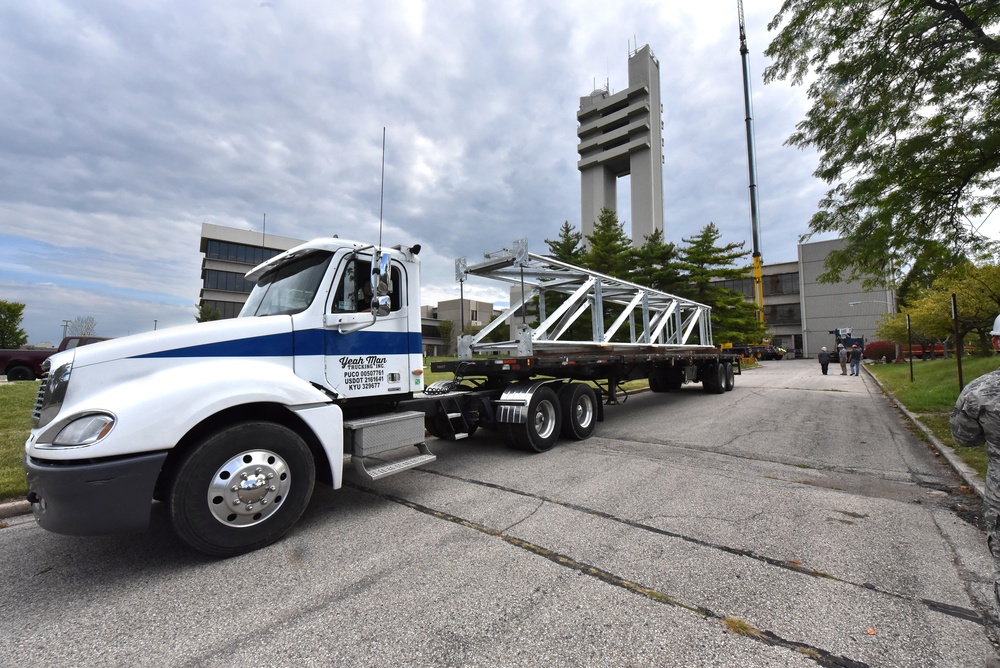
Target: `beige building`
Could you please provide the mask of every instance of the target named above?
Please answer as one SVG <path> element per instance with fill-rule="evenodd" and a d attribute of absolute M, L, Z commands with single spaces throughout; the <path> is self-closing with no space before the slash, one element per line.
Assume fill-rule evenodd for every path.
<path fill-rule="evenodd" d="M 825 270 L 824 263 L 830 251 L 843 247 L 844 240 L 834 240 L 799 244 L 797 261 L 762 266 L 765 320 L 774 342 L 796 357 L 815 357 L 823 346 L 832 351 L 836 347 L 835 329 L 849 329 L 853 337 L 871 341 L 875 339 L 878 322 L 886 313 L 896 311 L 892 290 L 864 291 L 860 281 L 845 281 L 829 284 L 819 282 L 818 278 Z M 752 279 L 747 278 L 734 281 L 722 281 L 723 285 L 753 298 Z"/>
<path fill-rule="evenodd" d="M 199 305 L 216 311 L 224 318 L 236 318 L 253 286 L 243 278 L 246 273 L 262 262 L 304 242 L 297 239 L 205 223 L 202 227 L 200 249 L 203 256 L 201 275 L 202 281 Z"/>

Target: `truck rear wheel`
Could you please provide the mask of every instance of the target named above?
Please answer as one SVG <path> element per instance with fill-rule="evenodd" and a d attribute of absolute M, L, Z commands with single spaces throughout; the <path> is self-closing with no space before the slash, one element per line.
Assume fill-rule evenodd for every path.
<path fill-rule="evenodd" d="M 733 391 L 735 384 L 735 372 L 732 363 L 726 361 L 725 365 L 725 372 L 726 374 L 724 386 L 725 391 Z"/>
<path fill-rule="evenodd" d="M 230 557 L 261 548 L 278 540 L 299 520 L 311 496 L 315 480 L 315 462 L 307 445 L 295 432 L 279 424 L 267 422 L 243 422 L 225 428 L 211 435 L 192 448 L 177 468 L 172 481 L 168 498 L 170 520 L 177 536 L 192 548 L 211 556 Z"/>
<path fill-rule="evenodd" d="M 559 400 L 554 390 L 549 387 L 541 387 L 531 395 L 527 408 L 525 422 L 508 424 L 506 430 L 505 438 L 519 449 L 536 452 L 543 452 L 553 448 L 560 434 L 562 417 Z"/>
<path fill-rule="evenodd" d="M 36 376 L 33 370 L 29 367 L 20 365 L 9 368 L 6 374 L 8 381 L 31 381 L 36 379 Z"/>
<path fill-rule="evenodd" d="M 596 396 L 591 386 L 581 383 L 569 383 L 560 388 L 558 394 L 562 415 L 561 434 L 566 437 L 577 440 L 584 440 L 590 437 L 596 428 L 597 411 Z"/>

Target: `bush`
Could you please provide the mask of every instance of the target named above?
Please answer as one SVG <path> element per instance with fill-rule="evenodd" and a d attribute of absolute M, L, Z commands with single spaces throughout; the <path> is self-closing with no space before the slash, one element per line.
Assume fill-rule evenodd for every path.
<path fill-rule="evenodd" d="M 863 354 L 864 358 L 878 361 L 885 357 L 887 361 L 891 361 L 895 360 L 896 352 L 896 343 L 889 341 L 871 341 L 865 348 Z"/>

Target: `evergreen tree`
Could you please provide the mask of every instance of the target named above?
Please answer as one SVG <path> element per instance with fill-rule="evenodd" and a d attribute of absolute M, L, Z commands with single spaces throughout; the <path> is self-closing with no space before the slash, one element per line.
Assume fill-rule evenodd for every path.
<path fill-rule="evenodd" d="M 223 317 L 221 312 L 207 304 L 203 303 L 197 306 L 198 312 L 195 316 L 196 322 L 205 322 L 219 320 Z"/>
<path fill-rule="evenodd" d="M 749 257 L 749 251 L 744 250 L 744 242 L 718 245 L 721 235 L 714 223 L 708 223 L 697 236 L 682 239 L 687 246 L 682 249 L 681 266 L 685 269 L 688 283 L 684 296 L 712 307 L 713 340 L 718 344 L 726 342 L 739 343 L 757 342 L 764 334 L 764 328 L 756 319 L 756 305 L 746 299 L 744 294 L 718 285 L 717 281 L 745 279 L 749 276 L 749 267 L 737 267 L 736 262 Z"/>
<path fill-rule="evenodd" d="M 664 242 L 662 230 L 656 230 L 653 234 L 646 238 L 645 243 L 639 248 L 631 250 L 631 270 L 628 275 L 628 280 L 637 284 L 672 294 L 679 294 L 685 290 L 687 282 L 682 273 L 683 269 L 678 248 L 674 243 Z"/>
<path fill-rule="evenodd" d="M 576 231 L 574 227 L 565 220 L 560 229 L 558 237 L 554 240 L 544 239 L 549 248 L 549 255 L 561 261 L 577 265 L 579 265 L 584 253 L 582 246 L 582 232 Z"/>
<path fill-rule="evenodd" d="M 582 265 L 591 270 L 611 276 L 622 278 L 628 274 L 630 269 L 631 241 L 624 231 L 623 226 L 618 220 L 617 213 L 604 206 L 591 234 L 587 236 L 588 247 L 581 258 Z"/>

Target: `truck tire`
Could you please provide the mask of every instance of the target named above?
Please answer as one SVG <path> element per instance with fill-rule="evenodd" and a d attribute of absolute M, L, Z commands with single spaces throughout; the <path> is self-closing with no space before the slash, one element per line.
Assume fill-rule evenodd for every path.
<path fill-rule="evenodd" d="M 33 370 L 29 366 L 18 365 L 8 369 L 6 375 L 8 381 L 32 381 L 36 379 L 36 376 Z"/>
<path fill-rule="evenodd" d="M 656 392 L 671 392 L 679 390 L 683 385 L 684 379 L 683 372 L 676 368 L 672 367 L 658 373 L 651 374 L 648 379 L 651 391 Z"/>
<path fill-rule="evenodd" d="M 726 361 L 725 365 L 725 374 L 726 372 L 724 387 L 725 391 L 733 391 L 735 384 L 735 372 L 732 363 Z"/>
<path fill-rule="evenodd" d="M 525 423 L 508 423 L 505 438 L 519 449 L 534 452 L 543 452 L 552 448 L 560 435 L 562 414 L 559 400 L 554 390 L 547 386 L 540 388 L 532 394 L 527 407 Z"/>
<path fill-rule="evenodd" d="M 595 430 L 597 418 L 597 400 L 593 389 L 588 385 L 581 383 L 569 383 L 560 388 L 558 395 L 562 416 L 561 432 L 564 437 L 576 440 L 584 440 L 590 437 Z"/>
<path fill-rule="evenodd" d="M 230 557 L 261 548 L 278 540 L 298 521 L 311 497 L 315 481 L 315 462 L 307 444 L 293 431 L 277 423 L 248 421 L 229 426 L 209 436 L 192 448 L 180 463 L 171 481 L 168 499 L 170 521 L 177 536 L 195 550 L 215 557 Z"/>
<path fill-rule="evenodd" d="M 720 363 L 712 363 L 704 366 L 700 371 L 704 371 L 704 377 L 702 381 L 704 391 L 711 394 L 721 394 L 725 392 L 726 373 L 724 364 Z"/>

